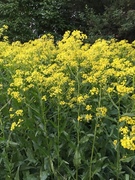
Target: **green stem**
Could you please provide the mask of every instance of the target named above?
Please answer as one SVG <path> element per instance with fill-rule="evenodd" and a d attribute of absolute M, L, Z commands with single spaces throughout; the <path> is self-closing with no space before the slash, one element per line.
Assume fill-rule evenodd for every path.
<path fill-rule="evenodd" d="M 89 167 L 90 165 L 89 170 L 89 180 L 91 180 L 93 178 L 92 173 L 92 164 L 94 153 L 96 139 L 97 129 L 98 121 L 98 117 L 96 117 L 95 127 L 94 130 L 94 134 L 92 147 L 90 160 L 90 164 Z M 100 84 L 99 98 L 98 105 L 98 107 L 101 107 L 101 103 L 102 93 L 102 89 Z"/>
<path fill-rule="evenodd" d="M 78 120 L 77 125 L 77 146 L 79 152 L 80 138 L 80 123 Z M 79 98 L 80 92 L 80 87 L 79 76 L 79 72 L 77 67 L 77 77 L 76 75 L 77 83 L 77 94 Z M 78 106 L 77 116 L 79 117 L 80 115 L 80 103 Z M 77 164 L 76 171 L 76 180 L 78 180 L 78 168 L 79 168 Z"/>
<path fill-rule="evenodd" d="M 47 137 L 47 130 L 46 125 L 47 127 L 47 121 L 45 115 L 45 110 L 42 99 L 41 99 L 40 103 L 41 109 L 41 115 L 42 121 L 44 125 L 44 131 Z M 42 97 L 41 96 L 41 98 L 42 98 Z M 48 140 L 48 137 L 47 138 Z"/>
<path fill-rule="evenodd" d="M 58 100 L 58 110 L 57 108 L 58 114 L 57 127 L 57 154 L 58 162 L 57 160 L 58 164 L 58 171 L 59 173 L 60 162 L 59 151 L 60 151 L 59 147 L 60 135 L 60 112 L 59 99 Z M 59 180 L 59 177 L 58 178 Z"/>
<path fill-rule="evenodd" d="M 120 111 L 120 97 L 118 97 L 118 105 L 116 105 L 116 104 L 111 97 L 109 93 L 108 95 L 110 99 L 110 100 L 114 106 L 118 111 L 118 115 L 117 126 L 117 160 L 116 167 L 117 165 L 116 169 L 117 167 L 116 178 L 118 180 L 119 179 L 120 165 L 120 152 L 119 145 L 120 147 L 119 142 L 120 142 L 119 129 L 119 125 Z"/>
<path fill-rule="evenodd" d="M 49 159 L 50 167 L 53 174 L 53 175 L 57 177 L 57 175 L 53 165 L 53 160 L 52 160 L 50 152 L 51 152 L 51 148 L 52 148 L 49 143 L 49 138 L 47 128 L 47 124 L 48 120 L 47 120 L 46 116 L 45 112 L 46 114 L 46 109 L 42 99 L 42 92 L 41 94 L 40 90 L 38 90 L 39 95 L 40 103 L 41 117 L 44 129 L 44 131 L 43 129 L 46 139 L 45 137 L 46 143 L 47 152 L 46 150 L 47 153 L 48 151 L 47 155 Z"/>
<path fill-rule="evenodd" d="M 11 160 L 10 158 L 9 160 L 8 154 L 8 150 L 10 142 L 11 136 L 12 131 L 11 133 L 10 131 L 7 139 L 4 132 L 4 123 L 3 125 L 1 114 L 1 109 L 0 111 L 0 125 L 1 129 L 0 127 L 1 133 L 1 135 L 4 140 L 5 142 L 6 140 L 6 145 L 3 149 L 2 156 L 5 166 L 7 173 L 7 175 L 6 176 L 10 178 L 12 173 Z M 5 107 L 4 105 L 3 107 Z"/>
<path fill-rule="evenodd" d="M 89 175 L 89 180 L 93 179 L 92 178 L 92 164 L 94 152 L 95 145 L 96 137 L 97 130 L 98 118 L 96 118 L 96 121 L 94 130 L 94 134 L 92 147 L 90 160 L 90 164 Z"/>
<path fill-rule="evenodd" d="M 119 179 L 120 167 L 120 153 L 119 144 L 120 140 L 119 131 L 119 125 L 120 111 L 120 97 L 118 103 L 119 103 L 118 106 L 119 107 L 118 110 L 118 115 L 117 128 L 117 143 L 118 141 L 117 146 L 117 175 L 116 173 L 117 180 Z"/>

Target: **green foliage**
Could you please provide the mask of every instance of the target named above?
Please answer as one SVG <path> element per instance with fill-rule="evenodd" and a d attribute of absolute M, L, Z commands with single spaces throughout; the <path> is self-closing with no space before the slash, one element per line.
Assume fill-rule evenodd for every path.
<path fill-rule="evenodd" d="M 58 41 L 62 36 L 66 30 L 73 30 L 77 29 L 82 31 L 88 35 L 88 39 L 90 43 L 94 43 L 96 39 L 101 38 L 109 39 L 114 37 L 120 40 L 125 38 L 131 42 L 135 39 L 134 33 L 135 27 L 135 12 L 134 8 L 135 4 L 134 0 L 106 0 L 102 1 L 88 0 L 67 0 L 48 0 L 44 1 L 26 0 L 17 0 L 15 1 L 10 0 L 6 1 L 0 1 L 0 27 L 6 25 L 10 28 L 6 34 L 9 38 L 10 42 L 18 40 L 22 42 L 26 42 L 32 39 L 39 38 L 45 33 L 52 33 Z"/>

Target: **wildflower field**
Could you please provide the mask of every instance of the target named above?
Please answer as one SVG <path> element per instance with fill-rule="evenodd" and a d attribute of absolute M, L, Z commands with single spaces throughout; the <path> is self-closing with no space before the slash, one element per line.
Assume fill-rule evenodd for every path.
<path fill-rule="evenodd" d="M 7 38 L 0 42 L 0 154 L 0 174 L 1 180 L 99 180 L 130 180 L 135 179 L 135 157 L 134 153 L 135 147 L 135 41 L 131 44 L 123 40 L 118 42 L 114 39 L 108 41 L 103 39 L 99 39 L 92 45 L 87 42 L 87 36 L 78 31 L 66 31 L 62 40 L 56 43 L 51 35 L 44 35 L 40 38 L 23 44 L 19 42 L 8 43 Z"/>

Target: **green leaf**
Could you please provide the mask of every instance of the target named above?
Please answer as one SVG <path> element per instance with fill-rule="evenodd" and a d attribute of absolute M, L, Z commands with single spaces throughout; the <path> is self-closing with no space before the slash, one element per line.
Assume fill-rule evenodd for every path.
<path fill-rule="evenodd" d="M 20 165 L 17 169 L 16 173 L 15 178 L 14 180 L 20 180 L 19 175 L 19 173 Z"/>
<path fill-rule="evenodd" d="M 125 174 L 125 180 L 129 180 L 130 177 L 129 174 Z"/>
<path fill-rule="evenodd" d="M 38 176 L 35 172 L 33 175 L 33 172 L 32 174 L 30 170 L 26 170 L 22 172 L 23 171 L 21 171 L 23 174 L 23 179 L 28 180 L 35 180 L 39 179 L 39 174 Z"/>
<path fill-rule="evenodd" d="M 92 134 L 87 134 L 87 135 L 81 138 L 80 140 L 80 144 L 81 144 L 85 143 L 89 141 L 90 137 L 94 137 L 94 135 Z"/>
<path fill-rule="evenodd" d="M 79 167 L 79 166 L 81 163 L 81 156 L 79 151 L 77 147 L 74 155 L 74 157 L 73 162 L 75 167 Z"/>
<path fill-rule="evenodd" d="M 26 153 L 28 157 L 28 160 L 31 162 L 35 163 L 36 161 L 34 158 L 33 152 L 29 147 L 27 150 L 26 148 Z"/>
<path fill-rule="evenodd" d="M 99 163 L 100 161 L 100 163 L 104 161 L 107 157 L 101 157 L 98 161 Z"/>
<path fill-rule="evenodd" d="M 46 180 L 49 174 L 45 171 L 40 171 L 40 180 Z"/>
<path fill-rule="evenodd" d="M 130 156 L 132 157 L 122 158 L 121 160 L 122 162 L 126 162 L 129 163 L 133 158 L 134 160 L 135 156 Z"/>
<path fill-rule="evenodd" d="M 51 158 L 49 159 L 50 163 L 51 169 L 53 173 L 54 175 L 55 173 L 55 171 L 53 162 Z"/>
<path fill-rule="evenodd" d="M 126 113 L 122 114 L 122 116 L 124 116 L 135 117 L 135 113 Z"/>
<path fill-rule="evenodd" d="M 15 142 L 11 141 L 7 141 L 7 144 L 13 147 L 19 146 L 19 144 Z"/>
<path fill-rule="evenodd" d="M 99 173 L 101 171 L 101 167 L 99 166 L 100 167 L 96 166 L 95 170 L 92 172 L 92 176 L 94 176 L 94 175 Z"/>
<path fill-rule="evenodd" d="M 129 173 L 131 173 L 133 177 L 135 177 L 135 173 L 130 167 L 126 166 L 127 170 L 128 168 Z"/>

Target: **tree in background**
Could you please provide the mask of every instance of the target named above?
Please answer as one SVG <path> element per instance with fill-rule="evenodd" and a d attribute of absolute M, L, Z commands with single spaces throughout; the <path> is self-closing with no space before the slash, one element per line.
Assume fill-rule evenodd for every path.
<path fill-rule="evenodd" d="M 8 34 L 10 42 L 18 40 L 22 42 L 25 42 L 31 39 L 34 39 L 39 37 L 45 33 L 50 33 L 54 35 L 58 40 L 63 35 L 66 30 L 71 30 L 77 29 L 82 31 L 87 34 L 91 43 L 92 43 L 98 38 L 104 38 L 106 39 L 114 37 L 120 39 L 126 39 L 130 42 L 135 39 L 135 0 L 102 0 L 98 1 L 92 0 L 46 0 L 8 0 L 6 1 L 4 0 L 0 2 L 0 26 L 5 24 L 9 26 Z"/>

